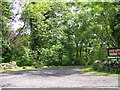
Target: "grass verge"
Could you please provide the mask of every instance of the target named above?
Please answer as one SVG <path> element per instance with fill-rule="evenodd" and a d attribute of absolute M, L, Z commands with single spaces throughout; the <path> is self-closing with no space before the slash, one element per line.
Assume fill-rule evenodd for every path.
<path fill-rule="evenodd" d="M 0 72 L 9 72 L 14 71 L 27 70 L 31 70 L 35 68 L 31 66 L 22 66 L 24 67 L 19 67 L 12 69 L 10 69 L 0 70 Z"/>
<path fill-rule="evenodd" d="M 104 72 L 100 71 L 101 72 L 93 70 L 92 67 L 86 67 L 80 70 L 82 72 L 86 72 L 97 75 L 108 76 L 119 76 L 119 74 L 116 74 Z"/>

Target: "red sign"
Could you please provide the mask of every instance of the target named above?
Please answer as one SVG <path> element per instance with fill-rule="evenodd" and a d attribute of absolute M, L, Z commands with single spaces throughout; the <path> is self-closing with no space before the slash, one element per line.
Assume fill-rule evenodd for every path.
<path fill-rule="evenodd" d="M 108 55 L 111 56 L 120 56 L 120 48 L 109 48 L 108 51 Z"/>

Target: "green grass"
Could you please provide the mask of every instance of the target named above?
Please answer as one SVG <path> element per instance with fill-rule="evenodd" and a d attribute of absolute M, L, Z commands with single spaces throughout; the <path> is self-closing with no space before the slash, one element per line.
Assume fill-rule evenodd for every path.
<path fill-rule="evenodd" d="M 10 69 L 0 70 L 0 72 L 10 72 L 14 71 L 27 70 L 31 70 L 36 68 L 32 66 L 22 66 L 24 67 L 19 67 L 12 69 Z M 56 67 L 54 66 L 41 66 L 43 67 L 38 67 L 38 69 L 42 68 L 43 69 Z"/>
<path fill-rule="evenodd" d="M 10 69 L 0 70 L 0 72 L 10 72 L 15 71 L 26 70 L 30 70 L 35 69 L 35 67 L 31 66 L 22 66 L 24 67 L 19 67 L 12 69 Z M 41 67 L 36 68 L 38 69 L 41 69 L 54 68 L 58 66 L 43 66 Z"/>
<path fill-rule="evenodd" d="M 0 72 L 9 72 L 14 71 L 27 70 L 31 70 L 35 68 L 31 66 L 25 66 L 25 68 L 21 67 L 16 68 L 12 69 L 10 69 L 0 70 Z"/>
<path fill-rule="evenodd" d="M 100 71 L 101 72 L 93 70 L 92 67 L 86 67 L 80 70 L 82 72 L 86 72 L 97 75 L 108 76 L 118 76 L 120 74 L 116 74 L 104 72 Z"/>

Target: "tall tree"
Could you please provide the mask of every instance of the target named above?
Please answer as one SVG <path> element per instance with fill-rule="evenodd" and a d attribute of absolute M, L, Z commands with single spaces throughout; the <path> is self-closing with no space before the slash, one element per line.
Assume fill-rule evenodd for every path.
<path fill-rule="evenodd" d="M 11 51 L 10 38 L 9 39 L 10 33 L 10 24 L 9 26 L 10 20 L 12 13 L 10 10 L 10 7 L 11 3 L 9 2 L 4 2 L 0 1 L 1 7 L 2 8 L 1 12 L 2 14 L 0 22 L 1 26 L 1 30 L 0 30 L 2 41 L 2 51 L 1 49 L 2 53 L 2 57 L 4 62 L 6 62 L 10 60 L 11 54 L 10 56 Z"/>

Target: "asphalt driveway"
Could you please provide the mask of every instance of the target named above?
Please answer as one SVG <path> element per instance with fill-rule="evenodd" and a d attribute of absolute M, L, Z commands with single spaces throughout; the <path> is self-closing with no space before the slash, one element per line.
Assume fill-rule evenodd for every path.
<path fill-rule="evenodd" d="M 0 88 L 5 87 L 14 87 L 25 88 L 80 88 L 99 88 L 118 88 L 118 77 L 106 76 L 101 76 L 88 73 L 84 73 L 80 72 L 80 69 L 84 67 L 81 66 L 69 66 L 65 67 L 61 67 L 45 69 L 26 70 L 22 71 L 17 71 L 6 73 L 0 73 Z"/>

